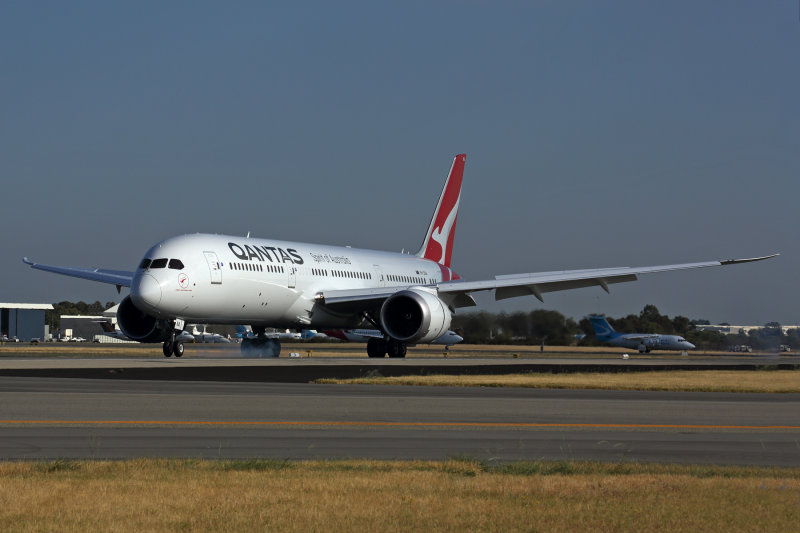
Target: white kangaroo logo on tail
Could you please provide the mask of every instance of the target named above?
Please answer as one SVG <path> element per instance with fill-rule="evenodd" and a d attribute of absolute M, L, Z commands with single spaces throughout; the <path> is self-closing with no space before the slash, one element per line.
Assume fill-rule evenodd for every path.
<path fill-rule="evenodd" d="M 451 230 L 457 215 L 460 198 L 460 194 L 443 225 L 441 228 L 435 228 L 430 237 L 441 246 L 442 251 L 442 255 L 436 262 L 442 263 L 445 257 L 447 250 L 447 241 Z"/>
<path fill-rule="evenodd" d="M 466 154 L 458 154 L 454 160 L 432 218 L 428 227 L 424 241 L 416 256 L 433 261 L 449 269 L 460 201 L 461 188 Z"/>

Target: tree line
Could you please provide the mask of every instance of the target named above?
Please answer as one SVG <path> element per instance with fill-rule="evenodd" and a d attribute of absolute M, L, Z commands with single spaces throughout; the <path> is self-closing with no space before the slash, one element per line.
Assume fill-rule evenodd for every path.
<path fill-rule="evenodd" d="M 604 345 L 596 337 L 588 319 L 584 317 L 578 322 L 554 310 L 537 310 L 528 312 L 494 313 L 484 311 L 456 314 L 453 318 L 451 329 L 458 331 L 468 344 L 508 344 L 570 346 L 595 346 Z M 623 333 L 656 333 L 681 335 L 700 349 L 709 350 L 727 350 L 736 345 L 748 345 L 757 350 L 777 350 L 780 345 L 788 345 L 796 349 L 800 348 L 800 331 L 793 329 L 784 335 L 778 322 L 769 322 L 762 328 L 755 329 L 746 334 L 727 334 L 711 331 L 699 331 L 696 325 L 709 324 L 707 320 L 689 318 L 682 316 L 669 317 L 660 313 L 655 305 L 646 305 L 638 315 L 632 314 L 620 318 L 606 317 L 610 325 L 617 331 Z M 60 330 L 60 315 L 101 315 L 103 311 L 115 305 L 113 301 L 102 304 L 99 300 L 92 303 L 63 301 L 53 304 L 54 309 L 45 311 L 45 321 L 53 332 Z"/>
<path fill-rule="evenodd" d="M 57 303 L 52 303 L 54 310 L 45 310 L 45 324 L 49 326 L 51 332 L 60 331 L 60 316 L 65 315 L 100 316 L 105 310 L 114 306 L 117 303 L 112 301 L 103 304 L 99 301 L 95 301 L 94 303 L 62 301 Z"/>
<path fill-rule="evenodd" d="M 494 313 L 484 311 L 454 315 L 451 327 L 464 337 L 465 343 L 478 344 L 497 344 L 602 346 L 602 342 L 597 339 L 589 320 L 585 317 L 578 322 L 552 310 L 535 310 L 530 312 Z M 800 348 L 800 331 L 793 329 L 784 335 L 778 322 L 769 322 L 762 328 L 755 329 L 746 334 L 724 334 L 720 332 L 698 330 L 696 326 L 710 322 L 700 319 L 692 319 L 682 316 L 669 317 L 660 313 L 655 305 L 650 304 L 645 306 L 639 314 L 630 314 L 620 318 L 606 317 L 610 325 L 619 333 L 654 333 L 680 335 L 703 350 L 727 350 L 736 345 L 748 345 L 757 350 L 777 350 L 780 345 L 788 345 L 794 348 Z"/>

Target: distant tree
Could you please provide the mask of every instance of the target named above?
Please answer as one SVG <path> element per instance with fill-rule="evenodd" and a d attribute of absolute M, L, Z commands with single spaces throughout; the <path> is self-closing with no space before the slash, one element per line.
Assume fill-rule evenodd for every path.
<path fill-rule="evenodd" d="M 694 330 L 685 334 L 684 336 L 687 340 L 695 345 L 699 350 L 727 350 L 731 345 L 726 335 L 722 333 L 714 331 L 702 331 Z"/>
<path fill-rule="evenodd" d="M 672 325 L 673 331 L 677 334 L 685 336 L 690 331 L 695 328 L 691 321 L 686 317 L 681 316 L 677 316 L 672 319 Z"/>
<path fill-rule="evenodd" d="M 87 315 L 101 315 L 105 309 L 99 300 L 87 305 Z"/>
<path fill-rule="evenodd" d="M 501 327 L 503 332 L 513 340 L 516 339 L 522 341 L 527 340 L 531 333 L 530 330 L 530 324 L 528 315 L 522 311 L 509 314 L 511 315 L 502 314 L 498 317 L 497 322 L 498 326 Z"/>
<path fill-rule="evenodd" d="M 656 306 L 651 304 L 647 304 L 640 313 L 640 319 L 644 321 L 656 323 L 660 322 L 661 315 Z"/>
<path fill-rule="evenodd" d="M 571 318 L 566 318 L 558 311 L 536 310 L 529 313 L 522 312 L 493 314 L 486 312 L 467 313 L 455 315 L 450 328 L 460 330 L 465 342 L 483 344 L 487 343 L 538 344 L 544 339 L 546 344 L 555 345 L 569 345 L 575 342 L 574 335 L 580 331 L 578 324 Z"/>
<path fill-rule="evenodd" d="M 771 322 L 764 328 L 751 329 L 748 333 L 748 344 L 752 345 L 754 349 L 763 350 L 777 351 L 781 344 L 785 344 L 781 328 L 779 324 L 775 322 Z M 771 326 L 770 324 L 777 324 L 777 326 Z"/>
<path fill-rule="evenodd" d="M 464 338 L 464 342 L 472 344 L 485 344 L 489 342 L 492 335 L 496 330 L 495 323 L 495 314 L 484 311 L 470 313 L 456 314 L 453 318 L 451 325 L 451 329 L 460 329 Z"/>
<path fill-rule="evenodd" d="M 88 304 L 82 301 L 77 302 L 64 301 L 52 304 L 54 309 L 45 311 L 45 323 L 51 328 L 51 332 L 60 330 L 60 317 L 63 315 L 101 315 L 103 311 L 115 305 L 115 302 L 106 302 L 105 306 L 98 301 Z"/>
<path fill-rule="evenodd" d="M 570 345 L 575 343 L 575 334 L 581 330 L 574 320 L 565 318 L 562 314 L 556 311 L 540 310 L 535 310 L 530 313 L 531 331 L 532 341 L 552 345 Z"/>

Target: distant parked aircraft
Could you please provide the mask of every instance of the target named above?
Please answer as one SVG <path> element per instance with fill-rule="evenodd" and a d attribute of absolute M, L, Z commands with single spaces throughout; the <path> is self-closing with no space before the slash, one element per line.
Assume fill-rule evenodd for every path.
<path fill-rule="evenodd" d="M 230 343 L 231 341 L 226 337 L 217 333 L 205 332 L 205 326 L 201 325 L 202 329 L 198 329 L 197 325 L 192 325 L 192 329 L 191 333 L 194 337 L 194 341 L 200 343 Z"/>
<path fill-rule="evenodd" d="M 134 341 L 119 329 L 119 328 L 114 326 L 110 320 L 97 320 L 97 322 L 103 330 L 103 335 L 113 338 L 128 341 Z M 181 342 L 186 343 L 191 343 L 195 342 L 195 338 L 190 332 L 183 331 L 177 335 Z M 182 353 L 176 356 L 181 357 Z"/>
<path fill-rule="evenodd" d="M 641 353 L 648 353 L 652 350 L 674 350 L 683 351 L 694 349 L 695 345 L 687 341 L 683 337 L 675 335 L 650 334 L 642 333 L 619 333 L 614 330 L 607 321 L 604 315 L 589 315 L 589 319 L 598 339 L 611 345 L 625 348 L 636 349 Z"/>

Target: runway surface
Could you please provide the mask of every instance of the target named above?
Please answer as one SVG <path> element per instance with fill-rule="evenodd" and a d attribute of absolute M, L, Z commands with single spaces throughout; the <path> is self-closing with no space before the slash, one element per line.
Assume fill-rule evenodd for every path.
<path fill-rule="evenodd" d="M 15 377 L 0 377 L 0 458 L 9 459 L 170 457 L 311 459 L 315 458 L 432 459 L 466 456 L 488 460 L 553 459 L 800 466 L 800 394 L 687 393 L 326 385 L 275 383 L 245 383 L 150 381 Z"/>
<path fill-rule="evenodd" d="M 150 357 L 0 357 L 0 376 L 162 380 L 192 381 L 263 382 L 305 383 L 322 378 L 353 378 L 378 375 L 387 376 L 439 374 L 459 375 L 480 374 L 500 374 L 534 372 L 560 373 L 575 372 L 631 372 L 673 370 L 713 370 L 800 369 L 800 356 L 721 357 L 633 356 L 629 359 L 576 355 L 553 357 L 500 358 L 496 357 L 470 358 L 447 358 L 409 357 L 401 359 L 370 359 L 366 357 L 287 357 L 260 359 L 236 357 L 219 357 L 220 350 L 199 350 L 190 357 L 176 358 Z"/>

